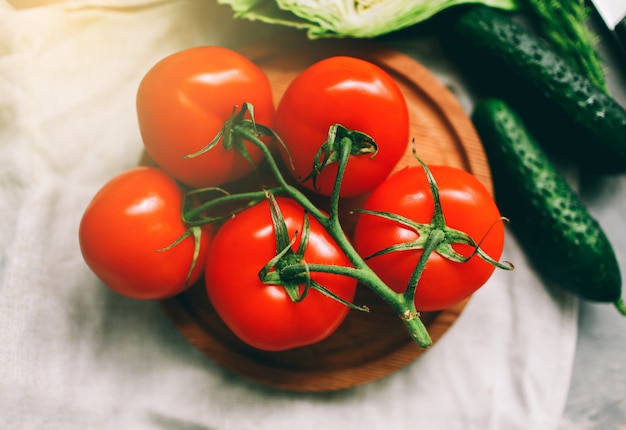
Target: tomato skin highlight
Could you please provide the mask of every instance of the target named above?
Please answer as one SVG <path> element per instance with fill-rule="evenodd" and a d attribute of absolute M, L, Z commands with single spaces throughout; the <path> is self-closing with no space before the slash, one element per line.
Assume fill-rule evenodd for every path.
<path fill-rule="evenodd" d="M 443 215 L 448 226 L 467 233 L 478 243 L 484 237 L 480 245 L 487 254 L 496 260 L 500 259 L 504 244 L 504 228 L 499 211 L 490 193 L 478 179 L 466 171 L 448 166 L 428 166 L 438 184 Z M 467 298 L 485 283 L 496 268 L 476 255 L 464 263 L 453 262 L 434 252 L 429 258 L 416 289 L 415 302 L 418 311 L 434 311 L 447 308 Z M 364 205 L 364 209 L 395 213 L 421 223 L 429 223 L 433 215 L 433 198 L 424 172 L 421 167 L 408 167 L 396 173 L 372 192 Z M 418 237 L 414 231 L 395 222 L 371 215 L 361 214 L 357 220 L 354 238 L 355 247 L 361 256 L 367 257 L 382 249 L 398 243 L 413 241 Z M 408 282 L 423 250 L 405 250 L 377 256 L 367 260 L 369 266 L 395 291 L 402 292 L 406 290 Z M 473 248 L 467 245 L 456 244 L 452 247 L 466 257 L 472 254 Z"/>
<path fill-rule="evenodd" d="M 236 336 L 254 348 L 270 351 L 280 351 L 313 344 L 321 341 L 331 335 L 343 321 L 349 311 L 348 307 L 311 289 L 302 301 L 293 303 L 282 286 L 263 284 L 257 274 L 276 254 L 275 235 L 268 202 L 264 201 L 230 218 L 217 232 L 212 242 L 207 260 L 205 278 L 208 296 L 217 313 Z M 309 242 L 304 257 L 306 263 L 348 266 L 350 262 L 319 223 L 311 217 Z M 310 277 L 346 300 L 353 301 L 357 282 L 352 278 L 334 274 L 314 273 Z M 298 231 L 298 239 L 292 249 L 299 247 L 304 211 L 294 200 L 278 197 L 277 201 L 291 237 Z"/>
<path fill-rule="evenodd" d="M 84 211 L 79 228 L 79 241 L 83 258 L 92 271 L 111 289 L 126 297 L 144 300 L 162 299 L 178 294 L 200 278 L 211 238 L 211 228 L 205 227 L 201 236 L 200 255 L 187 285 L 185 282 L 194 254 L 194 237 L 188 237 L 172 248 L 161 252 L 157 251 L 171 245 L 187 230 L 181 219 L 182 191 L 176 182 L 161 170 L 150 167 L 137 167 L 117 175 L 105 184 L 95 195 Z"/>
<path fill-rule="evenodd" d="M 337 123 L 347 128 L 365 133 L 376 141 L 379 151 L 373 159 L 370 155 L 350 156 L 340 195 L 344 197 L 352 197 L 369 192 L 387 177 L 405 152 L 409 141 L 409 110 L 404 96 L 396 82 L 381 68 L 367 61 L 352 57 L 338 56 L 322 60 L 307 68 L 291 82 L 281 99 L 276 111 L 274 128 L 285 144 L 291 156 L 281 147 L 281 155 L 287 167 L 293 162 L 294 169 L 288 169 L 297 181 L 302 181 L 311 171 L 315 154 L 327 138 L 329 127 Z M 315 189 L 311 180 L 302 182 L 303 187 L 330 196 L 337 172 L 337 162 L 326 167 L 317 178 Z"/>
<path fill-rule="evenodd" d="M 180 51 L 160 60 L 144 76 L 137 91 L 136 105 L 139 127 L 146 151 L 161 168 L 185 184 L 195 187 L 216 186 L 242 177 L 253 170 L 253 165 L 234 149 L 225 150 L 221 143 L 206 153 L 191 159 L 183 159 L 185 155 L 193 154 L 209 144 L 230 117 L 235 106 L 239 108 L 247 101 L 253 105 L 257 123 L 271 126 L 274 113 L 273 96 L 269 80 L 261 69 L 245 57 L 229 49 L 217 46 L 201 46 Z M 262 158 L 261 151 L 248 142 L 246 146 L 255 164 Z"/>

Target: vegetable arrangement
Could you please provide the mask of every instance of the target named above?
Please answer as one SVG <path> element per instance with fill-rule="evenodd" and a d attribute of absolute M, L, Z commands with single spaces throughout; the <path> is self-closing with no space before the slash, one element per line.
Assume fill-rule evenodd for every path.
<path fill-rule="evenodd" d="M 82 255 L 95 274 L 117 292 L 133 298 L 161 299 L 176 294 L 204 276 L 207 294 L 215 310 L 232 332 L 247 344 L 261 350 L 278 351 L 317 343 L 334 333 L 349 312 L 368 312 L 367 304 L 353 304 L 356 288 L 369 288 L 382 298 L 403 321 L 410 336 L 423 349 L 432 342 L 419 312 L 441 310 L 468 297 L 488 279 L 495 268 L 512 269 L 509 263 L 500 263 L 504 237 L 501 215 L 484 185 L 461 169 L 420 163 L 416 167 L 387 176 L 409 143 L 407 105 L 394 81 L 382 69 L 350 57 L 332 57 L 315 64 L 297 76 L 274 112 L 271 88 L 262 71 L 235 52 L 207 46 L 179 52 L 161 60 L 146 75 L 137 93 L 137 109 L 144 145 L 159 167 L 144 167 L 125 172 L 108 182 L 85 211 L 79 232 Z M 158 187 L 148 180 L 131 187 L 125 177 L 153 174 L 169 184 L 167 196 L 162 198 Z M 339 213 L 345 196 L 371 196 L 366 206 L 344 216 Z M 376 263 L 393 256 L 405 259 L 401 273 L 394 277 L 388 265 Z M 357 217 L 354 237 L 343 228 L 343 216 Z M 110 207 L 100 195 L 114 197 L 132 191 L 128 197 Z M 390 206 L 380 198 L 391 190 L 399 200 Z M 416 200 L 416 207 L 402 207 L 403 192 Z M 250 173 L 242 179 L 238 168 L 246 164 Z M 156 216 L 165 211 L 172 226 Z M 174 265 L 168 262 L 173 253 L 180 254 Z M 177 281 L 171 287 L 165 273 Z M 155 271 L 159 281 L 150 287 Z M 390 116 L 380 115 L 381 104 Z M 359 61 L 358 73 L 350 66 Z M 109 208 L 115 218 L 107 219 Z"/>
<path fill-rule="evenodd" d="M 619 266 L 607 236 L 551 162 L 542 145 L 555 154 L 569 154 L 586 168 L 613 173 L 626 171 L 626 110 L 611 98 L 599 77 L 590 75 L 593 65 L 575 66 L 544 41 L 493 7 L 474 5 L 455 10 L 443 39 L 453 56 L 480 80 L 483 90 L 495 96 L 478 103 L 472 117 L 488 154 L 495 180 L 497 204 L 475 176 L 450 166 L 427 166 L 415 155 L 418 165 L 390 174 L 410 143 L 408 108 L 396 82 L 383 70 L 364 60 L 345 56 L 328 58 L 310 66 L 295 78 L 275 107 L 270 82 L 261 69 L 233 50 L 212 46 L 192 48 L 166 57 L 147 72 L 137 91 L 138 121 L 145 148 L 157 167 L 140 167 L 124 172 L 103 186 L 86 209 L 79 229 L 80 248 L 89 267 L 109 288 L 129 298 L 155 300 L 170 297 L 203 280 L 209 300 L 221 319 L 237 337 L 257 350 L 280 351 L 318 343 L 334 333 L 350 312 L 369 312 L 367 304 L 354 304 L 356 288 L 370 288 L 404 321 L 409 335 L 423 349 L 432 344 L 419 312 L 439 311 L 462 301 L 486 283 L 496 268 L 512 269 L 510 262 L 500 263 L 505 233 L 499 206 L 513 217 L 512 227 L 539 270 L 584 299 L 613 303 L 625 315 Z M 261 1 L 231 1 L 238 15 L 307 28 L 311 37 L 354 35 L 348 26 L 341 31 L 316 28 L 283 10 L 276 15 Z M 356 218 L 354 231 L 345 229 L 341 204 L 351 197 L 363 197 L 363 205 L 347 215 Z M 416 22 L 437 12 L 441 4 L 426 12 L 402 11 Z M 541 0 L 531 0 L 538 14 L 544 13 Z M 503 1 L 494 7 L 513 8 L 514 4 Z M 410 24 L 400 20 L 394 29 Z M 374 2 L 366 13 L 377 10 Z M 544 131 L 556 131 L 558 139 Z"/>

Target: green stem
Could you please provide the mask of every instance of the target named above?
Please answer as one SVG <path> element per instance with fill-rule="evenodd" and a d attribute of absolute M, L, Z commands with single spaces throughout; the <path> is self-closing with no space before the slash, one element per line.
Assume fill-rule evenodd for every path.
<path fill-rule="evenodd" d="M 340 154 L 338 164 L 338 169 L 336 179 L 332 191 L 330 199 L 330 219 L 339 221 L 339 216 L 338 212 L 340 193 L 341 187 L 345 173 L 349 157 L 351 153 L 352 145 L 352 140 L 347 137 L 343 137 L 340 146 Z"/>
<path fill-rule="evenodd" d="M 253 203 L 264 200 L 268 192 L 277 195 L 283 193 L 284 191 L 283 187 L 275 187 L 270 189 L 232 194 L 226 194 L 193 207 L 183 213 L 183 219 L 188 226 L 195 226 L 207 224 L 207 219 L 201 216 L 202 214 L 217 206 L 223 205 L 232 202 L 238 202 L 242 200 L 248 200 Z"/>
<path fill-rule="evenodd" d="M 387 286 L 365 263 L 359 256 L 355 259 L 362 262 L 353 261 L 354 267 L 319 265 L 311 264 L 304 267 L 300 265 L 286 266 L 281 273 L 287 277 L 296 277 L 306 272 L 329 273 L 352 277 L 375 292 L 385 303 L 391 307 L 404 323 L 411 338 L 422 348 L 427 348 L 432 345 L 432 340 L 418 312 L 415 307 L 414 300 L 401 293 L 397 293 Z"/>
<path fill-rule="evenodd" d="M 278 182 L 280 188 L 281 188 L 295 200 L 299 202 L 304 208 L 308 212 L 315 218 L 323 224 L 325 225 L 326 221 L 329 217 L 319 209 L 297 188 L 289 184 L 285 179 L 271 152 L 264 142 L 260 140 L 256 134 L 250 132 L 248 128 L 236 126 L 238 133 L 248 141 L 252 143 L 261 150 L 273 175 Z"/>
<path fill-rule="evenodd" d="M 404 294 L 406 300 L 414 301 L 415 293 L 420 277 L 430 256 L 441 242 L 445 239 L 445 234 L 443 230 L 436 228 L 429 233 L 421 255 L 417 265 L 409 281 L 408 287 Z"/>

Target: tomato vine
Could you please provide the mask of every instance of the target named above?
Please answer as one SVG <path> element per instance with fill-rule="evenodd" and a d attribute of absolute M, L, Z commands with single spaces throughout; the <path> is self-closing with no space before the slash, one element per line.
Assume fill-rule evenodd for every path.
<path fill-rule="evenodd" d="M 322 225 L 348 258 L 352 266 L 317 265 L 305 263 L 299 251 L 291 251 L 292 243 L 281 227 L 280 210 L 271 204 L 277 240 L 277 254 L 259 273 L 261 280 L 285 286 L 294 301 L 303 300 L 303 294 L 293 287 L 294 283 L 311 286 L 310 273 L 331 273 L 351 277 L 372 290 L 391 307 L 404 323 L 412 339 L 423 349 L 432 345 L 432 340 L 421 318 L 414 301 L 415 291 L 429 256 L 435 251 L 446 258 L 461 262 L 468 259 L 452 250 L 452 245 L 460 243 L 472 246 L 476 255 L 497 267 L 508 270 L 513 267 L 509 262 L 501 263 L 489 257 L 469 235 L 446 225 L 438 196 L 437 185 L 427 166 L 417 157 L 428 179 L 435 204 L 433 219 L 428 224 L 409 222 L 396 215 L 384 212 L 360 211 L 371 215 L 390 218 L 408 224 L 420 233 L 420 240 L 408 245 L 423 250 L 406 291 L 398 293 L 391 288 L 370 268 L 365 258 L 358 253 L 342 226 L 339 214 L 340 190 L 350 155 L 363 154 L 369 156 L 376 151 L 376 143 L 371 139 L 365 139 L 362 133 L 347 129 L 338 123 L 330 127 L 327 140 L 322 147 L 321 160 L 312 167 L 312 176 L 330 159 L 337 164 L 337 174 L 330 198 L 328 214 L 318 208 L 306 194 L 286 180 L 271 150 L 262 138 L 270 136 L 280 141 L 280 137 L 269 127 L 255 122 L 252 114 L 248 120 L 245 113 L 253 113 L 251 104 L 244 103 L 239 112 L 235 112 L 216 138 L 208 146 L 197 153 L 187 156 L 192 158 L 212 149 L 222 135 L 227 136 L 230 147 L 239 148 L 243 145 L 232 145 L 233 138 L 236 142 L 247 141 L 256 146 L 263 154 L 270 171 L 277 183 L 275 187 L 233 194 L 216 188 L 190 190 L 186 198 L 194 198 L 197 194 L 216 191 L 221 195 L 196 205 L 184 205 L 182 217 L 190 228 L 222 220 L 226 215 L 212 216 L 208 215 L 221 206 L 232 206 L 232 202 L 244 202 L 240 210 L 267 199 L 272 203 L 275 195 L 285 195 L 296 201 L 306 213 Z M 367 307 L 344 303 L 354 309 L 368 311 Z M 398 251 L 396 249 L 384 249 L 382 253 Z M 323 286 L 315 285 L 316 289 L 324 291 Z M 327 151 L 332 147 L 332 155 Z"/>

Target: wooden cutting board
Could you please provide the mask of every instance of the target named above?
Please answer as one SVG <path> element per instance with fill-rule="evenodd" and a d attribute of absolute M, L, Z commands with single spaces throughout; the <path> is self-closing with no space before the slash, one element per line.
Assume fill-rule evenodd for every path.
<path fill-rule="evenodd" d="M 178 296 L 162 302 L 163 308 L 180 332 L 194 345 L 211 359 L 230 371 L 270 386 L 291 390 L 320 392 L 343 389 L 366 383 L 388 375 L 411 363 L 427 351 L 421 349 L 409 338 L 404 325 L 388 306 L 366 287 L 359 287 L 355 303 L 367 305 L 372 312 L 366 313 L 352 311 L 337 332 L 319 344 L 282 352 L 267 352 L 253 349 L 237 339 L 221 321 L 210 305 L 203 284 L 198 284 Z M 274 39 L 243 47 L 240 51 L 260 66 L 267 74 L 273 86 L 276 104 L 293 78 L 306 67 L 323 58 L 338 55 L 348 55 L 365 59 L 382 67 L 397 81 L 405 95 L 410 109 L 411 137 L 415 138 L 418 155 L 428 164 L 445 164 L 462 168 L 474 174 L 491 191 L 492 187 L 489 167 L 480 141 L 470 120 L 454 95 L 425 68 L 407 55 L 369 41 L 357 40 L 327 40 L 311 41 L 296 37 L 292 38 Z M 434 343 L 440 339 L 456 320 L 466 305 L 467 301 L 445 310 L 422 315 Z M 396 168 L 417 164 L 411 153 L 411 145 L 407 145 L 407 152 Z"/>

